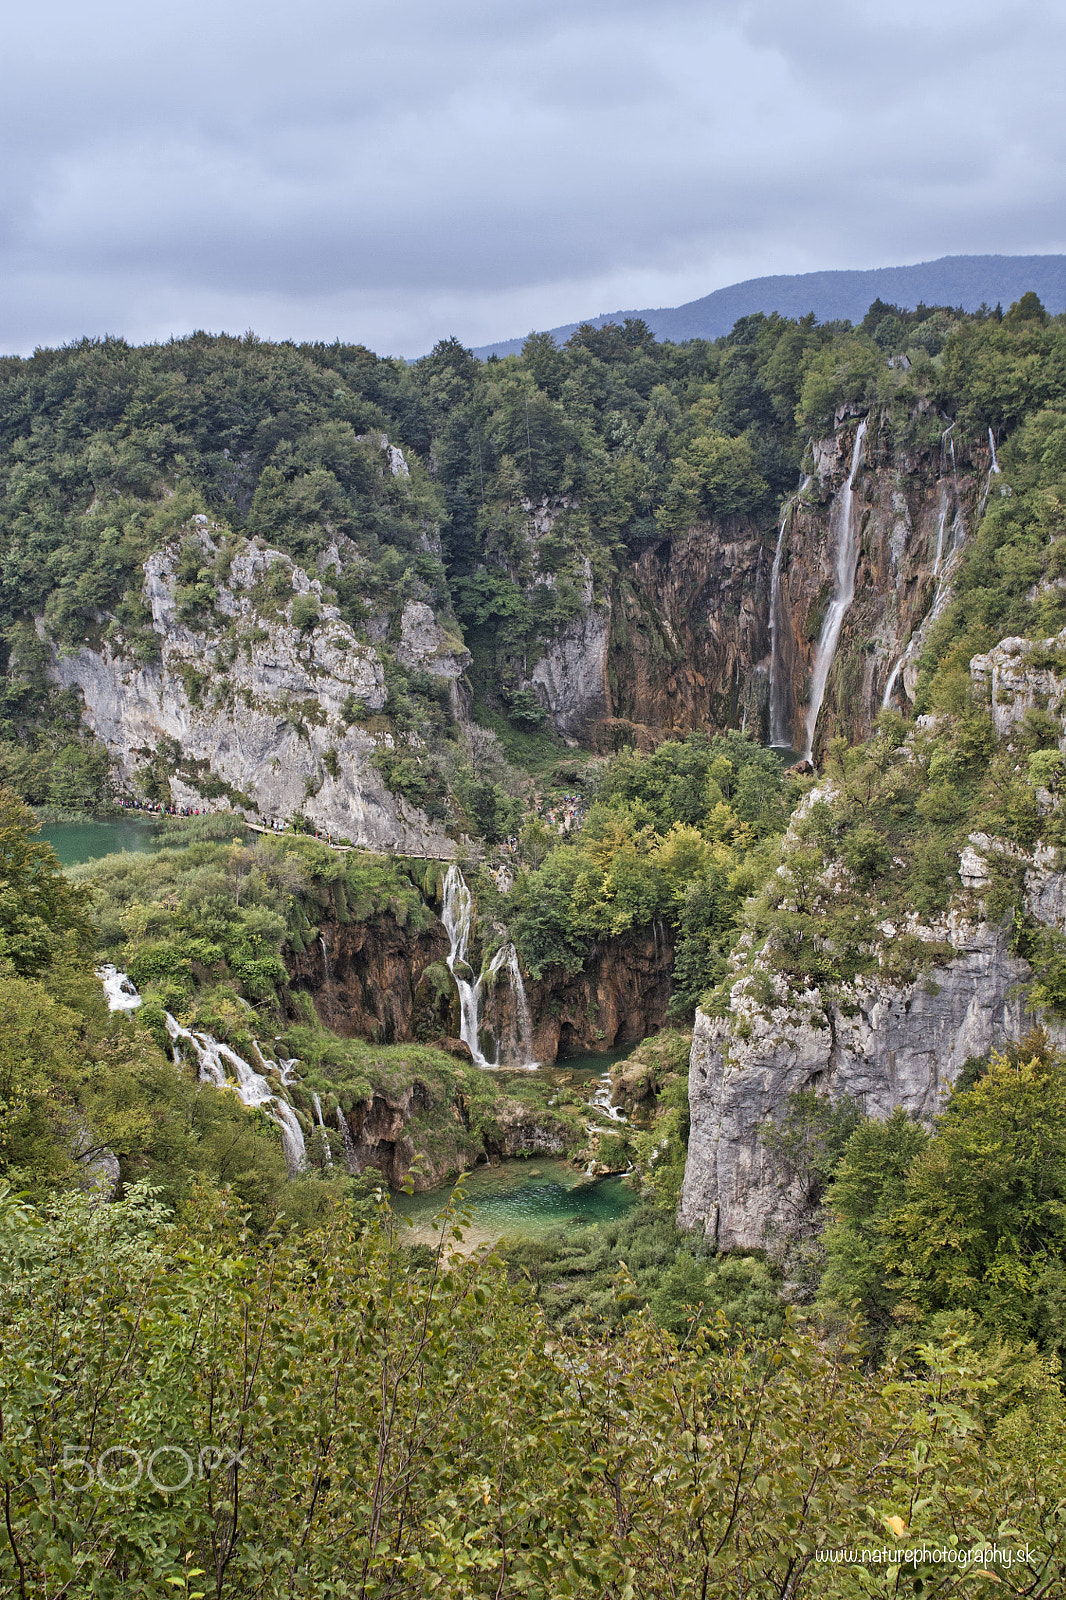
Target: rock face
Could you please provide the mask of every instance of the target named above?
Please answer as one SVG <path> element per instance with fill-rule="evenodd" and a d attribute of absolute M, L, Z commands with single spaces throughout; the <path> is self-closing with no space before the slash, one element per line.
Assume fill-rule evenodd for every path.
<path fill-rule="evenodd" d="M 666 735 L 739 726 L 765 741 L 778 736 L 798 750 L 805 744 L 814 653 L 837 578 L 834 501 L 845 491 L 860 417 L 842 414 L 833 436 L 811 444 L 812 470 L 774 528 L 740 516 L 714 520 L 650 542 L 625 566 L 608 591 L 595 593 L 588 561 L 570 580 L 582 588 L 582 609 L 548 647 L 527 678 L 562 735 L 604 750 L 629 742 L 647 748 Z M 838 733 L 864 738 L 883 704 L 913 698 L 924 635 L 945 607 L 971 526 L 992 482 L 988 451 L 982 440 L 969 446 L 930 411 L 921 419 L 934 442 L 918 450 L 893 447 L 885 417 L 867 417 L 861 464 L 854 481 L 859 532 L 854 597 L 842 623 L 818 722 L 817 749 Z M 575 508 L 561 504 L 528 508 L 531 563 L 555 525 Z M 535 572 L 529 594 L 552 578 Z M 771 699 L 778 708 L 771 729 Z"/>
<path fill-rule="evenodd" d="M 649 546 L 632 564 L 612 594 L 609 676 L 612 716 L 660 737 L 672 731 L 745 725 L 759 738 L 766 719 L 770 561 L 764 533 L 750 520 L 736 518 L 698 526 Z"/>
<path fill-rule="evenodd" d="M 857 979 L 835 1003 L 815 989 L 791 994 L 761 956 L 731 990 L 729 1015 L 716 1020 L 698 1011 L 690 1061 L 690 1142 L 680 1209 L 681 1224 L 707 1233 L 721 1249 L 758 1247 L 798 1226 L 810 1204 L 804 1180 L 782 1170 L 762 1134 L 783 1118 L 793 1093 L 811 1088 L 835 1101 L 848 1096 L 868 1115 L 884 1121 L 898 1106 L 930 1125 L 968 1059 L 1024 1036 L 1035 1020 L 1025 1000 L 1032 969 L 1009 951 L 1010 924 L 988 920 L 985 896 L 993 880 L 992 863 L 999 857 L 1019 879 L 1027 912 L 1046 928 L 1066 930 L 1066 880 L 1057 851 L 1039 843 L 1031 853 L 1006 840 L 975 832 L 959 853 L 961 891 L 954 910 L 926 925 L 912 911 L 903 928 L 883 922 L 879 933 L 889 942 L 904 932 L 935 948 L 935 962 L 914 982 L 899 986 L 871 977 Z M 1057 1043 L 1066 1040 L 1066 1029 L 1041 1018 Z M 782 1003 L 766 1005 L 767 987 Z"/>
<path fill-rule="evenodd" d="M 107 747 L 122 784 L 133 787 L 149 768 L 168 784 L 174 804 L 194 806 L 213 801 L 249 806 L 265 817 L 287 819 L 300 812 L 320 829 L 367 848 L 447 857 L 455 850 L 449 838 L 386 789 L 371 760 L 378 742 L 358 721 L 382 710 L 386 696 L 382 659 L 374 647 L 358 639 L 323 596 L 323 586 L 279 551 L 251 546 L 235 556 L 210 605 L 200 604 L 193 614 L 179 599 L 178 551 L 168 546 L 145 562 L 145 590 L 158 659 L 146 661 L 120 638 L 68 654 L 54 652 L 51 673 L 58 685 L 82 691 L 85 722 Z M 411 661 L 454 684 L 465 666 L 465 652 L 450 645 L 426 606 L 406 607 L 400 647 Z M 219 556 L 206 517 L 193 519 L 206 560 Z"/>
<path fill-rule="evenodd" d="M 1010 740 L 1020 730 L 1030 712 L 1043 712 L 1058 725 L 1056 732 L 1060 750 L 1066 755 L 1066 635 L 1066 631 L 1056 637 L 1037 642 L 1016 636 L 1006 638 L 985 654 L 974 657 L 970 666 L 971 676 L 990 697 L 993 722 L 998 737 Z"/>
<path fill-rule="evenodd" d="M 287 963 L 292 987 L 309 991 L 322 1023 L 341 1036 L 369 1038 L 384 1043 L 454 1039 L 459 1029 L 458 993 L 445 964 L 450 943 L 442 923 L 435 920 L 428 928 L 415 931 L 401 928 L 387 912 L 369 923 L 326 923 L 304 954 L 289 953 Z M 550 1064 L 560 1056 L 602 1052 L 657 1032 L 666 1024 L 673 950 L 661 931 L 607 940 L 596 946 L 582 971 L 571 977 L 559 970 L 527 985 L 527 997 L 533 1020 L 533 1056 Z M 523 1034 L 512 988 L 504 981 L 482 992 L 482 1024 L 495 1038 L 515 1043 Z"/>
<path fill-rule="evenodd" d="M 609 607 L 593 604 L 590 583 L 587 601 L 588 608 L 576 617 L 550 646 L 533 670 L 530 682 L 550 715 L 555 729 L 571 742 L 575 742 L 610 714 L 610 700 L 606 669 L 607 647 L 610 625 Z"/>
<path fill-rule="evenodd" d="M 318 937 L 304 954 L 290 954 L 288 964 L 292 988 L 307 988 L 324 1025 L 344 1037 L 361 1037 L 389 1044 L 439 1036 L 447 1031 L 451 992 L 445 993 L 442 1008 L 440 990 L 451 981 L 443 964 L 448 951 L 448 938 L 440 922 L 413 932 L 399 926 L 392 915 L 387 912 L 371 922 L 324 923 Z M 441 985 L 424 980 L 429 967 L 434 967 Z"/>
<path fill-rule="evenodd" d="M 760 1136 L 768 1124 L 779 1120 L 792 1093 L 812 1087 L 834 1099 L 850 1095 L 869 1116 L 885 1120 L 898 1105 L 929 1124 L 968 1058 L 983 1054 L 1006 1037 L 1020 1038 L 1027 1024 L 1019 990 L 1030 969 L 1008 953 L 1006 931 L 981 922 L 959 923 L 929 931 L 949 939 L 959 955 L 903 989 L 866 982 L 855 984 L 852 1015 L 824 1002 L 817 989 L 767 1013 L 739 984 L 733 991 L 731 1017 L 716 1021 L 698 1012 L 690 1065 L 691 1134 L 680 1212 L 682 1225 L 705 1232 L 720 1249 L 764 1247 L 770 1235 L 793 1228 L 808 1198 L 800 1181 L 784 1179 Z"/>
<path fill-rule="evenodd" d="M 673 950 L 663 931 L 654 931 L 606 940 L 596 946 L 582 970 L 571 978 L 560 971 L 528 984 L 528 997 L 534 1025 L 533 1041 L 535 1058 L 548 1062 L 578 1054 L 593 1054 L 640 1040 L 666 1024 Z"/>

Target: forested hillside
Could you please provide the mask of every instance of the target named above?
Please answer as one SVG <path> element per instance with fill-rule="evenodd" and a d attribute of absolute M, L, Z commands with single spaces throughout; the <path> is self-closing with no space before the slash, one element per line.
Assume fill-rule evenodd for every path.
<path fill-rule="evenodd" d="M 26 797 L 62 804 L 107 793 L 106 759 L 79 719 L 78 693 L 91 702 L 95 690 L 76 663 L 57 675 L 76 691 L 58 690 L 49 657 L 81 645 L 151 669 L 178 623 L 204 636 L 216 678 L 240 682 L 233 654 L 255 663 L 256 632 L 274 617 L 292 624 L 295 653 L 335 616 L 367 670 L 348 673 L 343 723 L 369 732 L 364 743 L 393 792 L 431 811 L 449 791 L 445 816 L 475 834 L 494 827 L 492 804 L 462 791 L 478 780 L 478 760 L 455 755 L 456 719 L 473 712 L 523 768 L 550 757 L 553 739 L 627 741 L 700 726 L 716 731 L 745 721 L 766 738 L 769 714 L 758 666 L 769 649 L 769 571 L 780 503 L 797 485 L 808 442 L 831 433 L 842 408 L 877 416 L 878 452 L 896 471 L 936 454 L 949 420 L 960 474 L 970 456 L 1024 426 L 1041 461 L 1054 447 L 1055 421 L 1041 413 L 1062 394 L 1063 331 L 1035 302 L 1023 301 L 1002 321 L 939 310 L 901 313 L 877 302 L 859 328 L 753 316 L 717 343 L 657 344 L 642 324 L 579 330 L 562 351 L 546 335 L 530 336 L 521 357 L 479 364 L 453 340 L 409 368 L 356 347 L 278 346 L 206 336 L 135 350 L 113 340 L 4 361 L 0 375 L 0 617 L 9 654 L 3 768 Z M 226 621 L 232 562 L 249 544 L 283 555 L 254 573 L 251 629 Z M 171 547 L 172 622 L 154 620 L 141 569 L 147 556 Z M 795 625 L 799 658 L 826 605 L 824 579 L 812 573 Z M 126 784 L 158 789 L 158 773 L 108 735 Z M 1043 555 L 1002 573 L 1008 595 L 1027 593 Z M 169 677 L 196 708 L 204 692 L 184 657 Z M 924 569 L 903 619 L 904 638 L 931 602 Z M 308 753 L 307 782 L 322 786 L 330 760 L 326 743 Z M 213 750 L 201 760 L 201 783 L 230 782 Z M 428 606 L 439 632 L 419 642 L 419 607 Z M 195 515 L 207 516 L 214 537 L 196 536 Z M 795 550 L 796 579 L 816 558 Z M 683 632 L 709 607 L 702 635 Z M 705 528 L 696 548 L 686 530 Z"/>

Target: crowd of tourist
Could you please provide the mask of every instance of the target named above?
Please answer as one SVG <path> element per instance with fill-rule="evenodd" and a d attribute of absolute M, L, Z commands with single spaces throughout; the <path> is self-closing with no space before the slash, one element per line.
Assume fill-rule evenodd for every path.
<path fill-rule="evenodd" d="M 541 820 L 561 834 L 568 834 L 581 828 L 588 808 L 579 793 L 567 793 L 560 797 L 553 797 L 547 802 L 541 800 L 538 795 L 535 800 L 536 811 Z"/>
<path fill-rule="evenodd" d="M 116 802 L 119 807 L 136 810 L 148 814 L 164 816 L 189 816 L 208 815 L 207 808 L 181 807 L 135 798 L 128 799 L 119 797 Z"/>

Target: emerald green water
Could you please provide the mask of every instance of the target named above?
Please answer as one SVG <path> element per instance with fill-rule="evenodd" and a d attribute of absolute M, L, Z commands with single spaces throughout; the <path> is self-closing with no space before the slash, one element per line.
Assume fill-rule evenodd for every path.
<path fill-rule="evenodd" d="M 463 1227 L 465 1249 L 493 1243 L 505 1234 L 537 1239 L 562 1226 L 613 1221 L 638 1202 L 637 1194 L 618 1177 L 607 1177 L 590 1182 L 563 1161 L 551 1159 L 508 1160 L 496 1166 L 482 1166 L 465 1175 L 463 1209 L 470 1213 L 470 1224 Z M 432 1244 L 440 1241 L 440 1225 L 433 1222 L 450 1197 L 454 1186 L 451 1182 L 436 1190 L 410 1196 L 399 1193 L 391 1198 L 395 1210 L 415 1225 L 404 1233 L 408 1242 Z"/>
<path fill-rule="evenodd" d="M 85 822 L 45 824 L 37 837 L 52 846 L 63 866 L 72 866 L 124 851 L 144 852 L 156 849 L 155 824 L 147 820 L 122 818 L 114 820 L 94 820 Z"/>
<path fill-rule="evenodd" d="M 591 1077 L 598 1078 L 607 1072 L 612 1064 L 631 1055 L 637 1047 L 635 1042 L 597 1054 L 589 1054 L 560 1058 L 552 1065 L 552 1071 L 559 1073 L 570 1073 L 579 1082 Z"/>

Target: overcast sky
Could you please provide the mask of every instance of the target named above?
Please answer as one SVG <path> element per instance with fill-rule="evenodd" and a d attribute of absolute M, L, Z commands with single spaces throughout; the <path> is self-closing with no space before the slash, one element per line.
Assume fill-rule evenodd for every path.
<path fill-rule="evenodd" d="M 679 304 L 739 279 L 771 273 L 901 264 L 959 252 L 1046 253 L 1066 250 L 1066 6 L 1054 0 L 668 0 L 302 0 L 178 0 L 156 7 L 139 0 L 39 0 L 7 13 L 0 119 L 5 181 L 0 212 L 0 350 L 17 351 L 110 331 L 138 341 L 205 329 L 362 342 L 383 353 L 417 355 L 451 332 L 474 345 L 616 308 Z"/>

